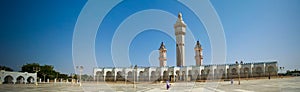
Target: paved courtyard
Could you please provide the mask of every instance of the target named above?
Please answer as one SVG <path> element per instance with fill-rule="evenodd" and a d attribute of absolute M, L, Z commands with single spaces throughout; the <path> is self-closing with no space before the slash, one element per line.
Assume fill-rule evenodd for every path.
<path fill-rule="evenodd" d="M 39 91 L 48 92 L 81 92 L 85 91 L 90 92 L 109 92 L 113 91 L 122 92 L 131 92 L 135 91 L 142 92 L 159 92 L 163 91 L 180 92 L 277 92 L 282 91 L 287 92 L 285 91 L 292 92 L 299 92 L 300 88 L 299 83 L 300 85 L 300 77 L 294 77 L 290 78 L 276 79 L 274 78 L 270 80 L 269 79 L 247 80 L 242 80 L 240 85 L 239 86 L 237 80 L 235 80 L 233 85 L 230 84 L 230 81 L 214 82 L 180 82 L 172 83 L 171 88 L 172 89 L 166 90 L 165 88 L 165 84 L 163 83 L 155 83 L 157 84 L 149 83 L 143 83 L 137 84 L 135 88 L 134 89 L 133 84 L 126 83 L 105 83 L 101 82 L 97 83 L 85 83 L 80 87 L 77 85 L 64 83 L 46 84 L 41 84 L 38 86 L 36 86 L 32 84 L 4 84 L 0 85 L 0 91 L 3 92 L 41 92 Z"/>

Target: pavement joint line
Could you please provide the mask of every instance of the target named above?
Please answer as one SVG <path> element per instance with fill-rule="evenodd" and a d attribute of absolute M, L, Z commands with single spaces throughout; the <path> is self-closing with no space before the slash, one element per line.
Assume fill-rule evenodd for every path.
<path fill-rule="evenodd" d="M 203 87 L 206 89 L 216 92 L 225 92 L 225 91 L 215 88 L 207 87 Z"/>
<path fill-rule="evenodd" d="M 234 91 L 243 92 L 255 92 L 253 91 L 245 90 L 241 89 L 234 89 Z"/>

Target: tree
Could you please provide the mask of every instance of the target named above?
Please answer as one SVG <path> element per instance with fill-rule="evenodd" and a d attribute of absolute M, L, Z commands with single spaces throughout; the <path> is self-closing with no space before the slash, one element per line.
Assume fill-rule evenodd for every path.
<path fill-rule="evenodd" d="M 13 69 L 9 67 L 4 66 L 0 66 L 0 70 L 11 71 L 13 71 Z"/>
<path fill-rule="evenodd" d="M 43 79 L 43 80 L 47 79 L 53 79 L 57 77 L 61 77 L 60 78 L 63 76 L 57 76 L 61 74 L 53 69 L 55 68 L 51 65 L 44 65 L 42 66 L 37 63 L 32 63 L 30 64 L 26 64 L 22 66 L 22 68 L 21 72 L 35 73 L 36 71 L 33 69 L 39 68 L 38 74 L 37 75 L 38 77 Z M 45 79 L 44 79 L 44 75 L 45 75 Z"/>
<path fill-rule="evenodd" d="M 37 63 L 32 63 L 30 64 L 26 64 L 22 66 L 21 72 L 35 73 L 34 68 L 40 67 L 38 68 L 42 67 Z"/>

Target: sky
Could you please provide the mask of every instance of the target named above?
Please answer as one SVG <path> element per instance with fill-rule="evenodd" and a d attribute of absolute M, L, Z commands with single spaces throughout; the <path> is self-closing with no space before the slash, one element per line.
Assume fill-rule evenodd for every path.
<path fill-rule="evenodd" d="M 95 66 L 100 67 L 111 67 L 125 65 L 117 62 L 122 61 L 129 61 L 128 65 L 149 66 L 158 66 L 158 51 L 161 41 L 165 43 L 167 50 L 167 66 L 176 66 L 175 35 L 173 25 L 176 23 L 178 11 L 182 13 L 184 22 L 187 24 L 186 47 L 186 59 L 187 65 L 195 65 L 193 48 L 194 50 L 195 41 L 199 40 L 203 48 L 204 64 L 215 64 L 212 61 L 212 47 L 211 40 L 208 34 L 209 31 L 204 24 L 203 18 L 198 18 L 189 7 L 182 3 L 172 0 L 142 0 L 125 0 L 113 7 L 104 17 L 100 24 L 94 24 L 87 21 L 86 25 L 96 25 L 97 29 L 95 34 L 94 45 Z M 0 29 L 1 27 L 0 36 L 0 65 L 8 66 L 18 71 L 23 64 L 30 63 L 35 63 L 53 65 L 56 70 L 63 73 L 75 73 L 73 44 L 75 31 L 79 17 L 83 14 L 82 10 L 86 7 L 88 0 L 12 0 L 0 0 Z M 222 63 L 234 63 L 235 61 L 254 62 L 271 61 L 275 60 L 278 61 L 278 66 L 282 66 L 286 69 L 292 70 L 300 68 L 299 58 L 300 52 L 300 36 L 300 0 L 294 0 L 228 0 L 224 1 L 218 0 L 211 0 L 210 3 L 216 13 L 224 31 L 226 46 L 226 60 Z M 100 19 L 95 14 L 104 13 L 100 8 L 108 6 L 101 6 L 104 4 L 93 3 L 96 7 L 89 11 L 88 14 L 92 14 L 91 19 Z M 80 61 L 84 64 L 92 61 Z M 105 4 L 113 1 L 104 1 Z M 87 53 L 81 53 L 84 55 L 91 55 Z M 203 4 L 194 3 L 198 6 Z"/>

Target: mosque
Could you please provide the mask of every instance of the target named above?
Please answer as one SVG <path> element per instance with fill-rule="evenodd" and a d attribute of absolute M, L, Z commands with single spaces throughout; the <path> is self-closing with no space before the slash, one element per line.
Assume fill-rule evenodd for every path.
<path fill-rule="evenodd" d="M 228 79 L 241 77 L 242 78 L 262 77 L 271 76 L 277 76 L 278 67 L 277 65 L 277 61 L 272 61 L 252 63 L 243 63 L 243 61 L 238 62 L 237 60 L 235 64 L 223 64 L 203 65 L 203 57 L 202 50 L 203 50 L 199 41 L 197 41 L 194 49 L 195 51 L 195 66 L 185 66 L 185 44 L 184 42 L 186 30 L 186 25 L 182 18 L 182 13 L 178 13 L 178 18 L 174 26 L 176 38 L 176 66 L 166 66 L 167 62 L 167 50 L 163 42 L 161 44 L 159 50 L 159 58 L 158 56 L 160 66 L 154 67 L 136 67 L 138 66 L 130 67 L 112 67 L 94 68 L 94 73 L 93 71 L 95 81 L 126 81 L 124 80 L 131 81 L 159 81 L 163 80 L 178 81 L 193 81 L 198 80 L 221 79 Z"/>

